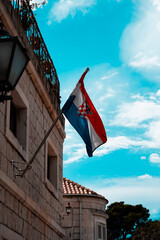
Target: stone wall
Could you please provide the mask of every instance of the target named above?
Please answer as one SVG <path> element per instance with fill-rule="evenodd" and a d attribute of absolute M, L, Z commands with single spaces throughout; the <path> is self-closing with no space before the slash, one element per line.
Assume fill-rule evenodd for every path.
<path fill-rule="evenodd" d="M 43 232 L 42 237 L 46 235 L 47 239 L 53 239 L 51 236 L 55 234 L 52 229 L 46 227 L 44 222 L 32 212 L 31 206 L 28 208 L 24 207 L 23 203 L 29 198 L 34 202 L 35 208 L 39 208 L 39 215 L 43 211 L 49 216 L 54 220 L 56 224 L 61 225 L 62 201 L 62 164 L 63 158 L 62 154 L 63 144 L 63 140 L 62 129 L 61 131 L 56 127 L 50 135 L 50 138 L 54 145 L 55 151 L 57 155 L 58 167 L 58 182 L 56 192 L 50 190 L 47 185 L 45 163 L 47 161 L 46 154 L 46 144 L 43 146 L 32 164 L 32 168 L 27 172 L 23 178 L 19 177 L 15 177 L 15 173 L 19 173 L 15 167 L 11 163 L 11 159 L 19 163 L 14 163 L 15 166 L 23 169 L 28 161 L 33 155 L 44 135 L 51 125 L 53 121 L 42 100 L 36 90 L 33 83 L 26 72 L 25 73 L 20 81 L 19 86 L 22 90 L 28 101 L 28 114 L 27 139 L 28 143 L 26 155 L 21 155 L 20 147 L 12 135 L 12 137 L 5 133 L 9 132 L 7 121 L 7 115 L 10 103 L 0 103 L 0 165 L 1 172 L 0 177 L 1 191 L 0 200 L 1 204 L 0 213 L 0 223 L 19 233 L 19 230 L 25 239 L 37 239 L 37 234 L 40 234 L 39 229 Z M 14 182 L 16 187 L 17 192 L 13 194 L 12 192 L 8 191 L 12 182 Z M 20 200 L 18 201 L 16 196 L 20 190 L 24 190 L 22 196 L 19 196 Z M 2 171 L 5 175 L 5 182 L 1 181 Z M 8 178 L 11 180 L 8 183 Z M 57 236 L 54 239 L 59 239 Z M 43 220 L 43 213 L 41 217 Z M 50 237 L 47 237 L 48 233 Z"/>
<path fill-rule="evenodd" d="M 22 203 L 22 201 L 17 199 L 15 196 L 8 191 L 1 185 L 0 186 L 0 201 L 1 199 L 0 206 L 0 239 L 14 239 L 13 237 L 14 235 L 16 240 L 17 240 L 19 236 L 19 239 L 41 239 L 39 240 L 48 239 L 53 239 L 57 240 L 62 238 L 60 238 L 60 233 L 56 233 L 56 231 L 50 226 L 43 221 L 40 216 L 37 216 L 36 212 L 32 211 L 29 207 L 30 206 L 24 206 L 27 204 Z M 10 237 L 10 232 L 11 234 L 12 237 Z"/>
<path fill-rule="evenodd" d="M 65 230 L 65 237 L 62 239 L 67 240 L 98 240 L 98 233 L 97 228 L 98 224 L 100 224 L 105 227 L 105 239 L 107 239 L 106 232 L 106 220 L 108 217 L 106 213 L 105 214 L 105 209 L 107 202 L 107 200 L 102 198 L 90 196 L 65 196 L 64 194 L 63 201 L 63 221 L 62 223 Z M 71 206 L 72 207 L 71 212 L 68 216 L 65 208 L 66 207 L 69 202 Z"/>
<path fill-rule="evenodd" d="M 26 165 L 36 150 L 41 141 L 56 117 L 58 113 L 57 108 L 53 103 L 49 94 L 44 85 L 40 76 L 37 72 L 35 67 L 32 61 L 30 61 L 19 82 L 16 88 L 12 93 L 13 99 L 13 103 L 17 110 L 17 124 L 16 135 L 11 128 L 11 102 L 0 103 L 0 240 L 19 239 L 33 240 L 36 239 L 50 239 L 59 240 L 64 236 L 64 232 L 61 227 L 62 209 L 62 180 L 63 154 L 64 128 L 59 120 L 46 142 L 42 147 L 32 164 L 32 168 L 28 171 L 23 178 L 14 176 L 20 173 L 17 169 L 24 169 Z M 57 163 L 57 172 L 56 187 L 52 184 L 48 178 L 47 171 L 48 147 L 51 144 Z M 11 26 L 7 30 L 11 29 L 17 31 L 9 15 L 8 16 L 2 1 L 0 1 L 0 15 L 6 26 Z M 13 165 L 11 160 L 14 160 Z"/>

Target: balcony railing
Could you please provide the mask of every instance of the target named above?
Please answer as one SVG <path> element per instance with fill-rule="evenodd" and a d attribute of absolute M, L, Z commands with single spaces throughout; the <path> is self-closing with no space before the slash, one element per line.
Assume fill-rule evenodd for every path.
<path fill-rule="evenodd" d="M 30 43 L 35 53 L 39 60 L 40 65 L 43 72 L 46 76 L 48 80 L 49 80 L 52 86 L 53 90 L 57 97 L 59 97 L 59 82 L 55 67 L 46 46 L 40 31 L 36 20 L 31 7 L 28 0 L 10 0 L 13 7 L 18 17 Z"/>

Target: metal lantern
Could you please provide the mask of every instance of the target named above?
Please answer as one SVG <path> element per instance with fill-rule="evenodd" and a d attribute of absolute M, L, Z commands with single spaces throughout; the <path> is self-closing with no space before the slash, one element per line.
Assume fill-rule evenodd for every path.
<path fill-rule="evenodd" d="M 66 207 L 66 213 L 69 215 L 71 211 L 71 206 L 69 202 Z"/>
<path fill-rule="evenodd" d="M 7 92 L 8 92 L 14 89 L 20 78 L 29 60 L 29 58 L 26 52 L 26 50 L 21 44 L 17 37 L 15 37 L 11 36 L 8 32 L 3 29 L 3 25 L 1 23 L 0 26 L 0 75 L 0 91 L 1 93 L 0 98 L 0 102 L 6 100 L 11 99 L 11 97 L 9 96 L 5 96 Z"/>

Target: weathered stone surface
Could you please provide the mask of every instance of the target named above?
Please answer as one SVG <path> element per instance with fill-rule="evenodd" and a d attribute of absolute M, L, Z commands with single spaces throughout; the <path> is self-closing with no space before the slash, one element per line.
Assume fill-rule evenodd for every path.
<path fill-rule="evenodd" d="M 84 187 L 79 184 L 72 181 L 68 179 L 64 178 L 63 181 L 63 218 L 62 223 L 64 227 L 65 231 L 65 235 L 64 240 L 77 240 L 81 238 L 83 240 L 99 239 L 98 236 L 98 224 L 105 228 L 105 233 L 107 230 L 106 221 L 108 217 L 105 211 L 106 205 L 108 201 L 102 196 L 96 193 L 95 192 Z M 68 215 L 66 212 L 66 207 L 70 202 L 71 209 L 71 213 Z M 106 236 L 103 236 L 103 239 L 106 239 Z M 81 190 L 81 195 L 80 193 Z"/>
<path fill-rule="evenodd" d="M 0 104 L 0 189 L 0 239 L 27 240 L 48 239 L 61 240 L 64 234 L 61 224 L 62 212 L 62 185 L 63 153 L 64 129 L 59 120 L 49 137 L 50 141 L 54 143 L 54 151 L 57 157 L 57 189 L 53 192 L 47 188 L 46 182 L 48 181 L 47 174 L 48 147 L 48 138 L 42 147 L 32 163 L 32 169 L 28 170 L 24 177 L 15 177 L 15 173 L 21 173 L 20 169 L 24 169 L 44 137 L 44 136 L 53 122 L 60 106 L 53 105 L 51 98 L 49 94 L 50 89 L 46 90 L 43 80 L 37 72 L 37 67 L 33 64 L 37 62 L 35 57 L 35 61 L 31 59 L 16 88 L 12 93 L 14 97 L 13 102 L 16 106 L 19 112 L 25 108 L 25 114 L 23 114 L 23 125 L 21 122 L 22 114 L 18 116 L 19 125 L 23 126 L 18 131 L 16 134 L 11 131 L 10 126 L 10 102 Z M 6 30 L 14 32 L 23 41 L 28 45 L 24 30 L 16 27 L 17 20 L 13 10 L 11 11 L 10 0 L 0 0 L 0 14 Z M 11 164 L 10 160 L 14 160 L 14 165 Z M 12 20 L 14 15 L 14 23 Z M 50 84 L 47 84 L 49 89 Z"/>

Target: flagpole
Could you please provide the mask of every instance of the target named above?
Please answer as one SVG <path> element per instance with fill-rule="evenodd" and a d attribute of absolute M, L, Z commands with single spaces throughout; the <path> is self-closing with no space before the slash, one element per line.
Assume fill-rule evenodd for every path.
<path fill-rule="evenodd" d="M 73 101 L 75 96 L 73 97 L 66 101 L 66 102 L 59 113 L 57 117 L 49 129 L 47 133 L 44 137 L 42 141 L 39 145 L 37 149 L 32 157 L 27 164 L 25 169 L 23 171 L 21 175 L 16 175 L 19 176 L 23 177 L 27 171 L 31 168 L 31 165 L 38 153 L 48 137 L 51 132 L 59 119 L 63 112 L 63 111 L 68 109 L 71 105 Z M 81 78 L 85 78 L 84 77 L 89 70 L 89 68 L 86 68 L 86 69 Z"/>
<path fill-rule="evenodd" d="M 59 119 L 62 114 L 63 110 L 63 107 L 62 109 L 57 117 L 49 129 L 47 133 L 44 137 L 42 141 L 39 145 L 37 149 L 32 157 L 28 163 L 26 167 L 23 171 L 23 173 L 19 176 L 23 177 L 27 171 L 28 170 L 30 169 L 31 165 L 34 160 L 34 159 L 37 155 L 43 145 L 51 132 Z"/>

